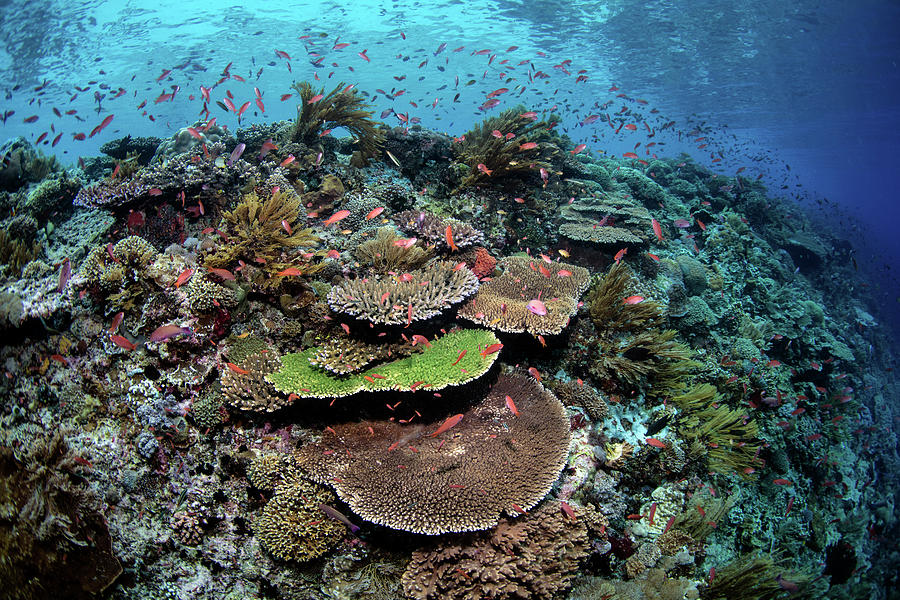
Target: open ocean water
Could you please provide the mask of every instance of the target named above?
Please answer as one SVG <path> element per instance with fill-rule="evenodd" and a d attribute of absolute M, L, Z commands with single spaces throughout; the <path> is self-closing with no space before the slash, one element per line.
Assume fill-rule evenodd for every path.
<path fill-rule="evenodd" d="M 333 2 L 233 4 L 162 0 L 155 2 L 0 2 L 0 333 L 0 598 L 500 598 L 639 599 L 898 598 L 898 393 L 893 372 L 900 315 L 897 179 L 900 148 L 900 3 L 882 1 L 714 2 Z"/>

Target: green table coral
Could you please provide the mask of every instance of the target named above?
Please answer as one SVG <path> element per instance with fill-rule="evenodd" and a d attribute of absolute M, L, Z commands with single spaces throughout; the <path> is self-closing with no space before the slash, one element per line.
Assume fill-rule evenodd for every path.
<path fill-rule="evenodd" d="M 300 353 L 287 354 L 281 357 L 281 368 L 267 376 L 267 380 L 281 393 L 292 393 L 302 398 L 330 398 L 348 396 L 363 390 L 374 391 L 427 389 L 434 391 L 450 386 L 461 385 L 477 378 L 487 372 L 498 356 L 499 352 L 482 355 L 484 349 L 499 342 L 493 332 L 479 329 L 456 330 L 432 341 L 422 352 L 392 362 L 386 363 L 348 377 L 340 377 L 309 364 L 316 351 L 315 347 Z"/>

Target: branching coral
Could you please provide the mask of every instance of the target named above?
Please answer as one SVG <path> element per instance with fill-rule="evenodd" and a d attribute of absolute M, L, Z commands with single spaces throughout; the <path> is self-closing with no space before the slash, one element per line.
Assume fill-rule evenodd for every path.
<path fill-rule="evenodd" d="M 266 350 L 261 352 L 249 355 L 238 363 L 238 370 L 225 366 L 221 372 L 221 388 L 226 404 L 236 409 L 254 412 L 272 412 L 288 405 L 290 401 L 287 396 L 276 393 L 264 378 L 280 367 L 281 363 L 272 351 Z"/>
<path fill-rule="evenodd" d="M 406 324 L 435 317 L 452 305 L 463 301 L 478 289 L 478 280 L 470 270 L 465 268 L 457 269 L 453 263 L 448 261 L 438 261 L 423 269 L 397 276 L 345 280 L 332 288 L 327 298 L 329 306 L 335 311 L 353 316 L 373 323 L 393 325 Z"/>
<path fill-rule="evenodd" d="M 316 356 L 317 349 L 313 348 L 300 353 L 288 354 L 281 357 L 281 367 L 267 376 L 267 381 L 273 384 L 276 390 L 288 394 L 292 393 L 302 398 L 318 397 L 325 398 L 348 396 L 363 390 L 374 391 L 425 389 L 435 391 L 445 387 L 459 385 L 476 379 L 486 373 L 498 356 L 498 352 L 481 354 L 484 349 L 499 342 L 492 332 L 481 330 L 457 330 L 435 339 L 423 347 L 420 353 L 374 367 L 348 377 L 339 377 L 330 372 L 313 366 L 310 361 Z"/>
<path fill-rule="evenodd" d="M 550 122 L 543 120 L 538 121 L 526 115 L 526 109 L 521 106 L 504 111 L 497 116 L 486 119 L 464 135 L 462 141 L 454 146 L 455 161 L 469 168 L 458 188 L 467 187 L 510 176 L 524 176 L 535 173 L 540 169 L 550 170 L 550 159 L 560 151 L 549 139 Z M 551 120 L 560 120 L 551 115 Z"/>
<path fill-rule="evenodd" d="M 295 456 L 299 468 L 314 480 L 332 486 L 355 513 L 372 522 L 397 529 L 428 534 L 480 530 L 495 526 L 502 513 L 515 515 L 534 506 L 547 494 L 563 468 L 569 445 L 569 424 L 564 408 L 554 396 L 529 376 L 503 375 L 484 399 L 454 419 L 456 424 L 440 433 L 440 421 L 429 426 L 400 424 L 394 420 L 341 424 L 324 433 L 321 442 L 302 447 Z M 510 407 L 509 397 L 516 405 L 515 413 Z"/>
<path fill-rule="evenodd" d="M 580 560 L 588 555 L 590 547 L 588 532 L 582 518 L 570 519 L 564 516 L 558 502 L 548 502 L 537 510 L 517 519 L 502 519 L 494 531 L 463 539 L 444 539 L 431 547 L 415 551 L 402 580 L 406 595 L 417 600 L 479 600 L 486 597 L 500 599 L 534 598 L 548 600 L 557 596 L 569 586 L 577 571 Z"/>
<path fill-rule="evenodd" d="M 223 213 L 228 240 L 217 247 L 215 251 L 204 258 L 204 266 L 211 268 L 235 268 L 241 260 L 260 269 L 253 283 L 265 289 L 271 290 L 278 287 L 284 280 L 277 274 L 290 267 L 296 268 L 300 274 L 313 274 L 322 268 L 303 259 L 298 261 L 294 255 L 299 248 L 315 246 L 319 241 L 308 228 L 301 228 L 300 211 L 300 199 L 283 191 L 269 195 L 262 201 L 254 191 L 246 195 L 232 211 Z"/>
<path fill-rule="evenodd" d="M 400 228 L 410 234 L 418 236 L 442 251 L 449 251 L 450 247 L 447 241 L 447 227 L 450 227 L 452 238 L 457 248 L 466 248 L 484 241 L 483 234 L 470 225 L 459 220 L 447 217 L 441 217 L 425 211 L 407 210 L 394 215 L 394 219 Z"/>
<path fill-rule="evenodd" d="M 372 119 L 373 112 L 366 110 L 369 106 L 355 89 L 347 89 L 342 81 L 332 91 L 326 94 L 324 88 L 316 92 L 309 82 L 293 83 L 293 88 L 299 95 L 298 115 L 291 135 L 292 141 L 301 141 L 308 144 L 314 143 L 318 137 L 327 128 L 344 127 L 357 137 L 360 156 L 364 160 L 377 156 L 384 141 L 384 133 L 378 128 L 379 124 Z M 317 100 L 313 100 L 317 96 L 321 97 Z"/>
<path fill-rule="evenodd" d="M 353 253 L 359 262 L 379 272 L 396 271 L 405 271 L 419 268 L 432 257 L 432 251 L 421 248 L 418 244 L 409 245 L 396 243 L 403 239 L 394 232 L 393 227 L 382 227 L 377 230 L 375 238 L 361 243 Z"/>
<path fill-rule="evenodd" d="M 15 232 L 11 232 L 3 228 L 0 232 L 0 264 L 9 266 L 13 274 L 17 275 L 21 273 L 23 267 L 29 262 L 35 259 L 41 252 L 41 245 L 36 241 L 29 242 L 23 239 L 20 239 L 15 236 Z"/>
<path fill-rule="evenodd" d="M 576 313 L 578 300 L 589 283 L 589 273 L 586 268 L 560 263 L 547 264 L 520 256 L 511 256 L 499 261 L 504 273 L 481 285 L 475 297 L 460 309 L 459 316 L 489 327 L 506 332 L 527 332 L 537 335 L 559 334 L 568 324 L 570 317 Z"/>
<path fill-rule="evenodd" d="M 79 271 L 83 287 L 94 288 L 114 306 L 126 310 L 135 306 L 147 290 L 148 284 L 147 269 L 156 258 L 158 254 L 151 244 L 139 236 L 128 236 L 110 247 L 96 247 L 88 254 Z"/>

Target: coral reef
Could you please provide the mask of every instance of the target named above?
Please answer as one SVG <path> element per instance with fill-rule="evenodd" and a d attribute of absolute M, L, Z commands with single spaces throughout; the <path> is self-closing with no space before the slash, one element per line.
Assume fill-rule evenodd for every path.
<path fill-rule="evenodd" d="M 354 252 L 355 257 L 363 264 L 382 274 L 391 271 L 408 271 L 420 268 L 432 257 L 432 250 L 424 249 L 418 244 L 410 245 L 399 243 L 403 238 L 396 234 L 392 227 L 381 227 L 376 230 L 375 238 L 359 244 Z"/>
<path fill-rule="evenodd" d="M 449 251 L 450 247 L 447 238 L 447 229 L 449 226 L 454 245 L 458 248 L 466 248 L 484 242 L 483 234 L 468 224 L 453 218 L 443 217 L 424 211 L 408 210 L 396 214 L 393 218 L 400 228 L 410 234 L 420 237 L 428 244 L 442 251 Z"/>
<path fill-rule="evenodd" d="M 569 443 L 568 421 L 561 403 L 537 382 L 520 375 L 503 375 L 484 399 L 443 425 L 406 425 L 391 421 L 372 421 L 335 425 L 318 443 L 302 447 L 295 455 L 297 466 L 315 481 L 331 486 L 356 514 L 369 521 L 396 529 L 428 534 L 480 530 L 495 526 L 501 515 L 527 511 L 546 495 L 564 465 Z M 506 398 L 514 398 L 515 413 Z M 456 423 L 444 433 L 450 421 Z"/>

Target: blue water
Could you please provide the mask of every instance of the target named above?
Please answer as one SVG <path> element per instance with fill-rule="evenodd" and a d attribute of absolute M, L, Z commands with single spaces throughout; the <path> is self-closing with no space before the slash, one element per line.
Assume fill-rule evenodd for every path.
<path fill-rule="evenodd" d="M 46 131 L 43 149 L 69 161 L 96 153 L 101 143 L 126 134 L 166 136 L 197 119 L 201 106 L 199 85 L 212 86 L 228 63 L 247 83 L 232 79 L 215 90 L 214 100 L 230 89 L 239 105 L 255 98 L 253 86 L 262 91 L 266 114 L 251 106 L 243 123 L 294 117 L 294 103 L 278 101 L 292 81 L 313 78 L 351 83 L 374 96 L 378 112 L 392 107 L 430 127 L 458 135 L 487 114 L 477 109 L 491 90 L 509 87 L 494 113 L 518 101 L 538 111 L 558 105 L 565 131 L 594 150 L 618 155 L 650 140 L 645 130 L 614 132 L 603 120 L 579 126 L 595 104 L 612 100 L 606 114 L 625 106 L 640 109 L 652 128 L 674 120 L 674 127 L 653 136 L 659 156 L 674 156 L 683 151 L 725 175 L 746 166 L 745 176 L 762 176 L 772 195 L 794 198 L 856 247 L 858 264 L 876 284 L 878 310 L 890 321 L 899 293 L 892 269 L 900 250 L 894 194 L 900 135 L 898 48 L 900 3 L 871 1 L 741 2 L 436 2 L 421 3 L 353 2 L 267 3 L 261 7 L 166 0 L 151 4 L 136 2 L 5 2 L 2 9 L 0 76 L 7 92 L 2 111 L 16 110 L 0 129 L 4 137 L 24 136 L 33 141 Z M 111 125 L 93 139 L 74 141 L 73 133 L 88 133 L 108 114 L 116 115 Z M 236 127 L 235 116 L 211 107 L 219 122 Z M 174 100 L 154 104 L 155 98 L 178 87 Z M 528 71 L 550 74 L 550 78 L 528 80 Z M 79 111 L 57 119 L 51 109 Z M 405 94 L 389 100 L 376 89 Z M 55 148 L 49 148 L 56 132 L 64 133 Z M 705 136 L 705 150 L 690 141 Z M 292 56 L 290 61 L 275 55 L 276 48 Z M 40 118 L 33 124 L 22 122 L 34 114 Z M 366 49 L 369 63 L 356 54 Z M 588 80 L 575 83 L 580 71 Z M 335 51 L 335 43 L 351 44 Z"/>

